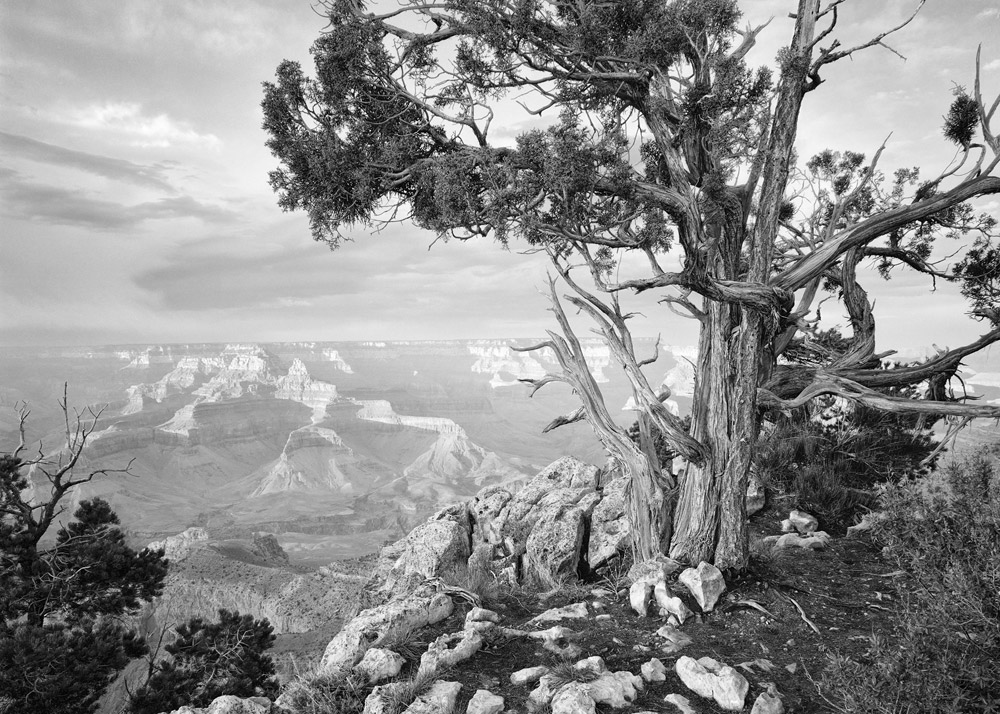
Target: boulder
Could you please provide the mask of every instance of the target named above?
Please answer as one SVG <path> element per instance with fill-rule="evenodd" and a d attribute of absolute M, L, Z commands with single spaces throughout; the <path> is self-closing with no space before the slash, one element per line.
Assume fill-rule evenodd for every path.
<path fill-rule="evenodd" d="M 467 629 L 460 632 L 444 634 L 431 643 L 421 656 L 418 671 L 419 675 L 432 676 L 439 671 L 453 666 L 472 657 L 482 647 L 482 635 L 474 629 Z"/>
<path fill-rule="evenodd" d="M 626 671 L 611 672 L 605 671 L 595 680 L 583 684 L 590 697 L 598 704 L 605 704 L 613 708 L 622 708 L 633 702 L 644 687 L 643 678 Z"/>
<path fill-rule="evenodd" d="M 541 471 L 510 499 L 490 525 L 490 541 L 497 543 L 512 543 L 514 552 L 524 546 L 538 518 L 551 508 L 558 509 L 575 505 L 588 492 L 595 489 L 572 485 L 588 481 L 583 475 L 597 468 L 571 457 L 563 457 Z"/>
<path fill-rule="evenodd" d="M 472 552 L 467 561 L 467 572 L 472 573 L 481 572 L 486 573 L 494 571 L 494 561 L 497 550 L 497 545 L 490 543 L 476 543 L 472 548 Z"/>
<path fill-rule="evenodd" d="M 454 605 L 450 597 L 442 593 L 419 591 L 406 598 L 365 610 L 346 624 L 327 646 L 318 668 L 320 674 L 332 676 L 348 672 L 375 643 L 392 637 L 399 633 L 421 628 L 445 619 L 452 613 Z"/>
<path fill-rule="evenodd" d="M 465 506 L 460 509 L 456 508 L 446 509 L 434 515 L 426 522 L 417 526 L 406 537 L 382 549 L 372 581 L 381 592 L 398 596 L 411 590 L 424 580 L 458 568 L 466 564 L 471 554 L 470 545 L 469 522 Z"/>
<path fill-rule="evenodd" d="M 801 534 L 808 534 L 817 531 L 819 526 L 818 521 L 815 517 L 801 510 L 792 510 L 789 515 L 788 519 L 782 521 L 781 527 L 783 532 L 797 532 Z"/>
<path fill-rule="evenodd" d="M 525 579 L 549 587 L 554 587 L 567 580 L 576 579 L 585 529 L 584 514 L 580 509 L 561 503 L 544 508 L 527 540 L 524 561 Z"/>
<path fill-rule="evenodd" d="M 631 543 L 631 530 L 625 508 L 625 488 L 628 482 L 627 478 L 617 478 L 610 482 L 604 489 L 601 500 L 595 507 L 591 516 L 591 527 L 587 558 L 591 569 L 598 569 L 627 549 Z"/>
<path fill-rule="evenodd" d="M 583 684 L 576 682 L 571 682 L 558 689 L 550 700 L 551 714 L 596 714 L 596 703 Z"/>
<path fill-rule="evenodd" d="M 742 711 L 749 688 L 749 682 L 736 670 L 709 657 L 703 657 L 698 660 L 682 655 L 675 664 L 675 670 L 678 676 L 685 685 L 700 696 L 715 700 L 720 707 L 729 711 Z"/>
<path fill-rule="evenodd" d="M 803 536 L 798 533 L 794 532 L 785 533 L 774 541 L 774 547 L 781 549 L 797 547 L 799 548 L 815 550 L 827 548 L 830 538 L 829 534 L 823 531 L 817 531 L 808 536 Z"/>
<path fill-rule="evenodd" d="M 583 462 L 570 455 L 559 459 L 551 464 L 536 476 L 536 479 L 545 479 L 556 480 L 560 483 L 571 487 L 592 490 L 596 489 L 600 472 L 599 468 L 591 464 Z"/>
<path fill-rule="evenodd" d="M 405 662 L 404 658 L 391 650 L 376 647 L 372 647 L 366 651 L 360 662 L 354 668 L 355 672 L 366 677 L 369 683 L 377 683 L 393 677 L 398 674 Z"/>
<path fill-rule="evenodd" d="M 567 619 L 582 619 L 590 617 L 586 602 L 580 602 L 559 608 L 553 608 L 541 613 L 524 624 L 529 625 L 533 625 L 545 622 L 555 622 Z"/>
<path fill-rule="evenodd" d="M 271 702 L 264 697 L 256 697 L 245 699 L 230 695 L 225 695 L 215 698 L 205 711 L 205 714 L 268 714 L 271 710 Z"/>
<path fill-rule="evenodd" d="M 697 714 L 696 710 L 691 705 L 689 699 L 679 694 L 674 693 L 667 695 L 664 699 L 664 701 L 672 705 L 683 714 Z"/>
<path fill-rule="evenodd" d="M 545 666 L 536 666 L 518 670 L 510 675 L 510 681 L 513 685 L 518 686 L 527 685 L 536 682 L 550 670 Z"/>
<path fill-rule="evenodd" d="M 647 662 L 642 664 L 640 668 L 641 674 L 643 678 L 646 682 L 654 682 L 665 681 L 666 677 L 666 667 L 658 658 L 652 658 Z"/>
<path fill-rule="evenodd" d="M 647 581 L 654 584 L 660 581 L 664 581 L 671 575 L 682 568 L 681 564 L 665 555 L 660 554 L 654 557 L 632 565 L 627 574 L 628 581 L 632 583 L 643 581 Z"/>
<path fill-rule="evenodd" d="M 536 712 L 543 709 L 550 704 L 556 689 L 559 688 L 560 682 L 557 682 L 551 673 L 546 673 L 537 680 L 537 685 L 529 694 L 527 702 L 529 712 Z"/>
<path fill-rule="evenodd" d="M 493 529 L 494 521 L 514 496 L 510 491 L 498 485 L 491 485 L 480 491 L 469 504 L 470 517 L 473 523 L 473 538 L 476 543 L 500 543 Z"/>
<path fill-rule="evenodd" d="M 660 628 L 655 634 L 667 640 L 667 642 L 662 649 L 667 654 L 671 654 L 679 651 L 689 645 L 694 641 L 686 634 L 672 625 L 668 624 Z"/>
<path fill-rule="evenodd" d="M 427 691 L 420 695 L 404 710 L 404 714 L 452 714 L 462 685 L 458 682 L 436 681 Z"/>
<path fill-rule="evenodd" d="M 783 703 L 778 696 L 769 692 L 762 692 L 756 699 L 752 708 L 750 714 L 784 714 L 784 710 Z"/>
<path fill-rule="evenodd" d="M 654 588 L 654 598 L 662 614 L 671 615 L 676 619 L 678 624 L 683 624 L 693 613 L 684 603 L 680 598 L 672 594 L 664 581 L 659 581 Z"/>
<path fill-rule="evenodd" d="M 466 714 L 499 714 L 504 711 L 505 703 L 504 698 L 494 694 L 484 689 L 479 689 L 473 696 L 467 705 Z"/>
<path fill-rule="evenodd" d="M 639 615 L 645 617 L 648 613 L 648 608 L 654 592 L 654 585 L 647 580 L 642 580 L 632 584 L 629 591 L 629 600 L 631 608 Z"/>
<path fill-rule="evenodd" d="M 500 623 L 500 616 L 495 611 L 479 607 L 473 607 L 467 614 L 465 620 L 466 624 L 473 622 L 483 622 Z"/>
<path fill-rule="evenodd" d="M 695 568 L 689 568 L 683 571 L 678 578 L 679 582 L 686 586 L 704 613 L 711 611 L 726 588 L 725 582 L 721 572 L 715 566 L 703 561 Z"/>

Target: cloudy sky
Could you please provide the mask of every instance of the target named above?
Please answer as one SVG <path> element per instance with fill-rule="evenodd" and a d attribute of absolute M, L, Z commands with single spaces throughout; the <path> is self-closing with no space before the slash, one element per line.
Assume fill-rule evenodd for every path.
<path fill-rule="evenodd" d="M 540 334 L 551 322 L 539 291 L 545 266 L 536 258 L 505 252 L 487 242 L 439 245 L 428 251 L 432 236 L 401 226 L 375 236 L 361 235 L 336 253 L 311 241 L 304 216 L 280 212 L 265 180 L 275 162 L 264 146 L 259 107 L 261 85 L 285 57 L 308 63 L 308 48 L 325 23 L 306 0 L 162 0 L 7 0 L 0 8 L 0 345 L 256 340 L 436 339 Z M 927 173 L 946 164 L 954 154 L 940 138 L 941 116 L 948 110 L 953 82 L 971 85 L 976 45 L 983 42 L 985 88 L 1000 92 L 1000 15 L 995 0 L 930 1 L 915 22 L 891 42 L 907 61 L 877 47 L 826 71 L 827 84 L 808 97 L 800 138 L 801 156 L 826 147 L 871 152 L 891 133 L 883 167 L 923 165 Z M 876 315 L 884 321 L 878 345 L 959 344 L 979 334 L 983 327 L 963 317 L 963 302 L 944 287 L 933 297 L 926 281 L 901 277 L 877 290 Z M 915 0 L 849 1 L 844 8 L 841 35 L 846 45 L 896 24 L 915 6 Z M 788 36 L 793 0 L 745 2 L 749 21 L 775 16 L 753 58 L 768 63 Z M 648 301 L 638 305 L 650 319 L 640 331 L 678 344 L 695 340 L 692 326 Z M 518 118 L 510 117 L 507 128 L 516 131 Z"/>

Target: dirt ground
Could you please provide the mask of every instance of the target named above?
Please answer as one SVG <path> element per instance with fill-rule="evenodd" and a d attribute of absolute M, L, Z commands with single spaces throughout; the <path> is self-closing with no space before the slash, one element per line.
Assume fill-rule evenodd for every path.
<path fill-rule="evenodd" d="M 678 711 L 663 698 L 672 692 L 686 696 L 698 713 L 723 712 L 713 701 L 700 698 L 685 687 L 673 670 L 679 656 L 710 657 L 737 668 L 751 682 L 745 711 L 749 711 L 757 696 L 772 683 L 782 695 L 786 711 L 807 713 L 830 710 L 811 679 L 819 679 L 831 652 L 861 657 L 872 634 L 891 636 L 891 611 L 904 580 L 865 536 L 852 539 L 836 538 L 825 551 L 787 550 L 768 560 L 756 559 L 750 572 L 730 585 L 714 611 L 691 618 L 681 628 L 693 641 L 680 652 L 663 653 L 664 640 L 655 633 L 666 621 L 658 617 L 640 617 L 629 609 L 626 584 L 601 581 L 574 586 L 543 600 L 527 595 L 501 609 L 503 626 L 518 628 L 543 610 L 582 601 L 603 603 L 585 620 L 568 620 L 524 629 L 542 629 L 556 623 L 578 632 L 582 655 L 573 659 L 596 655 L 603 657 L 609 669 L 639 673 L 641 665 L 656 656 L 667 666 L 667 681 L 652 683 L 632 705 L 622 709 L 598 708 L 606 712 Z M 481 687 L 505 698 L 507 712 L 524 711 L 530 688 L 511 685 L 508 675 L 522 667 L 559 664 L 562 660 L 532 640 L 521 637 L 484 650 L 441 677 L 464 684 L 456 712 L 465 712 L 465 703 Z M 419 634 L 424 644 L 441 634 L 461 630 L 468 606 L 459 606 L 449 619 Z M 757 536 L 779 533 L 780 514 L 772 514 L 755 521 L 754 530 Z M 620 586 L 616 591 L 596 598 L 591 590 Z M 696 602 L 684 595 L 688 606 L 698 613 Z M 611 615 L 611 619 L 594 620 L 599 611 Z"/>

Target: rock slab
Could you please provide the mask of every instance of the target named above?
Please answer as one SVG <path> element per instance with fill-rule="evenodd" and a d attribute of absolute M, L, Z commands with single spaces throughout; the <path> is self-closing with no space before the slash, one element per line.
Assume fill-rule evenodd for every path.
<path fill-rule="evenodd" d="M 721 572 L 713 565 L 703 561 L 695 568 L 689 568 L 683 571 L 677 580 L 686 587 L 704 612 L 709 612 L 714 608 L 720 596 L 726 589 L 725 581 Z"/>

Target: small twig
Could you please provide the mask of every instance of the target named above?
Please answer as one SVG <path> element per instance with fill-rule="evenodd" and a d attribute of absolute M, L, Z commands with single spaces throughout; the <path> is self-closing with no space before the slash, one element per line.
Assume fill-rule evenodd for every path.
<path fill-rule="evenodd" d="M 766 615 L 774 620 L 778 620 L 778 618 L 757 602 L 752 600 L 738 600 L 730 607 L 741 606 L 739 605 L 750 607 Z"/>
<path fill-rule="evenodd" d="M 821 635 L 821 633 L 817 626 L 809 619 L 803 609 L 794 598 L 786 594 L 785 597 L 795 606 L 799 613 L 801 618 L 817 635 Z"/>
<path fill-rule="evenodd" d="M 801 663 L 807 678 L 817 691 L 817 693 L 834 711 L 841 712 L 841 714 L 847 714 L 847 711 L 843 708 L 838 706 L 827 697 L 823 692 L 819 684 L 812 676 L 804 660 Z"/>

